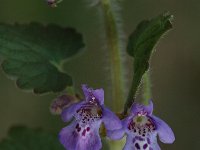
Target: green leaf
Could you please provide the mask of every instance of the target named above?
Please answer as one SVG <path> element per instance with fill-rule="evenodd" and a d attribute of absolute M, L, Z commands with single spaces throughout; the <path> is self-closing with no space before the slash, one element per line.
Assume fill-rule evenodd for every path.
<path fill-rule="evenodd" d="M 7 138 L 2 140 L 0 143 L 0 150 L 64 150 L 63 146 L 59 143 L 58 138 L 58 136 L 56 135 L 45 132 L 43 130 L 39 129 L 30 129 L 23 127 L 14 127 L 10 129 L 10 130 Z"/>
<path fill-rule="evenodd" d="M 36 23 L 30 23 L 32 24 L 21 25 L 17 24 L 13 25 L 4 24 L 0 24 L 0 54 L 4 59 L 2 67 L 6 74 L 13 77 L 17 80 L 16 83 L 19 88 L 28 90 L 32 90 L 36 93 L 55 92 L 61 91 L 67 87 L 72 85 L 72 78 L 67 74 L 63 72 L 62 68 L 62 64 L 64 60 L 68 59 L 81 51 L 84 46 L 83 42 L 82 35 L 78 33 L 72 28 L 62 28 L 56 25 L 51 24 L 46 26 Z"/>
<path fill-rule="evenodd" d="M 172 21 L 172 15 L 167 14 L 169 13 L 165 13 L 157 17 L 150 20 L 143 21 L 139 24 L 134 32 L 130 35 L 127 50 L 128 54 L 134 58 L 134 62 L 133 65 L 134 69 L 134 73 L 132 85 L 129 94 L 128 98 L 125 105 L 124 113 L 126 113 L 128 109 L 132 104 L 134 100 L 135 96 L 135 95 L 140 84 L 143 76 L 146 71 L 148 70 L 149 66 L 149 61 L 154 48 L 158 41 L 162 36 L 165 32 L 172 28 L 171 19 Z"/>

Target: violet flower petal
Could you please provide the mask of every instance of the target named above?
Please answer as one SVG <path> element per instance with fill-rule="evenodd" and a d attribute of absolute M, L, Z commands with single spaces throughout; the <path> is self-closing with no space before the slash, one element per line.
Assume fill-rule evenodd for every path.
<path fill-rule="evenodd" d="M 86 128 L 86 129 L 80 127 L 77 128 L 77 124 L 79 124 L 79 122 L 73 122 L 72 124 L 62 129 L 60 133 L 59 134 L 59 139 L 61 143 L 65 148 L 65 149 L 70 150 L 100 150 L 100 149 L 102 146 L 100 137 L 98 131 L 99 131 L 100 123 L 101 122 L 97 122 L 97 124 L 95 124 Z M 80 128 L 80 131 L 79 129 Z M 78 133 L 77 131 L 78 130 Z"/>
<path fill-rule="evenodd" d="M 61 130 L 59 134 L 59 139 L 61 144 L 68 150 L 76 150 L 76 148 L 77 142 L 79 138 L 77 133 L 73 131 L 75 130 L 74 129 L 76 125 L 75 121 L 74 123 L 71 124 Z"/>
<path fill-rule="evenodd" d="M 102 122 L 104 122 L 106 129 L 109 130 L 119 129 L 122 128 L 121 122 L 117 116 L 103 105 L 104 101 L 104 93 L 103 89 L 99 89 L 93 90 L 92 88 L 88 88 L 85 84 L 82 86 L 85 97 L 84 101 L 77 103 L 74 104 L 69 107 L 64 109 L 61 116 L 62 116 L 63 121 L 68 121 L 72 119 L 73 117 L 75 118 L 71 124 L 65 128 L 62 129 L 59 135 L 59 138 L 62 145 L 68 150 L 100 150 L 102 146 L 101 141 L 99 134 L 99 129 Z"/>
<path fill-rule="evenodd" d="M 62 111 L 61 116 L 63 121 L 66 122 L 70 121 L 74 116 L 75 112 L 76 114 L 76 110 L 77 110 L 81 107 L 84 102 L 85 104 L 85 101 L 81 101 L 83 102 L 78 102 L 73 104 L 70 106 L 66 108 Z"/>
<path fill-rule="evenodd" d="M 102 89 L 97 89 L 93 90 L 92 88 L 88 88 L 88 86 L 84 84 L 83 83 L 82 88 L 85 98 L 85 100 L 88 101 L 92 100 L 93 97 L 95 97 L 99 104 L 102 105 L 104 104 L 104 90 Z"/>
<path fill-rule="evenodd" d="M 107 135 L 110 139 L 115 140 L 119 140 L 123 138 L 125 132 L 123 128 L 115 130 L 107 130 Z"/>
<path fill-rule="evenodd" d="M 122 128 L 122 125 L 120 120 L 112 111 L 107 108 L 103 107 L 103 116 L 102 121 L 103 121 L 105 126 L 107 130 L 114 130 Z"/>
<path fill-rule="evenodd" d="M 131 111 L 132 114 L 137 115 L 137 113 L 142 112 L 142 111 L 148 113 L 146 114 L 151 115 L 153 111 L 153 103 L 151 99 L 149 102 L 149 105 L 146 106 L 141 104 L 135 103 L 133 103 L 133 104 L 130 111 Z"/>
<path fill-rule="evenodd" d="M 157 130 L 158 135 L 161 142 L 162 141 L 164 143 L 173 143 L 175 139 L 175 138 L 174 134 L 172 130 L 164 121 L 157 117 L 152 115 L 151 117 L 152 117 L 155 122 Z"/>
<path fill-rule="evenodd" d="M 90 134 L 87 139 L 81 140 L 79 140 L 77 146 L 75 150 L 100 150 L 102 147 L 101 139 L 99 135 L 98 129 L 94 129 Z"/>
<path fill-rule="evenodd" d="M 129 116 L 122 120 L 122 124 L 123 128 L 117 130 L 111 131 L 108 132 L 108 136 L 112 139 L 116 140 L 121 139 L 123 134 L 123 129 L 127 136 L 126 139 L 126 143 L 123 149 L 124 150 L 160 150 L 160 148 L 157 142 L 157 135 L 159 136 L 160 140 L 164 143 L 173 143 L 175 139 L 174 134 L 170 127 L 163 121 L 157 117 L 153 116 L 152 114 L 153 108 L 153 104 L 151 100 L 149 104 L 147 107 L 141 104 L 134 103 L 134 104 L 131 109 L 131 112 Z"/>
<path fill-rule="evenodd" d="M 133 144 L 134 142 L 134 140 L 132 136 L 127 135 L 126 139 L 126 143 L 123 149 L 124 150 L 136 150 Z"/>

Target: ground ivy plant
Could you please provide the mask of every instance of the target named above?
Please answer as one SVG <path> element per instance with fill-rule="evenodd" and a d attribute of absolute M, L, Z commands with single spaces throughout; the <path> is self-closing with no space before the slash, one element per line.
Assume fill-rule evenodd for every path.
<path fill-rule="evenodd" d="M 126 141 L 122 149 L 125 150 L 160 150 L 157 140 L 157 135 L 162 143 L 173 143 L 175 139 L 172 129 L 162 120 L 152 114 L 153 110 L 153 102 L 151 94 L 149 69 L 150 65 L 150 59 L 160 38 L 168 31 L 172 28 L 172 15 L 167 12 L 161 14 L 151 19 L 142 21 L 128 38 L 128 42 L 124 43 L 121 36 L 127 35 L 121 30 L 120 13 L 119 9 L 121 6 L 117 0 L 95 0 L 91 2 L 91 7 L 95 7 L 101 10 L 104 26 L 106 46 L 110 55 L 111 83 L 112 91 L 109 93 L 115 102 L 116 107 L 115 112 L 104 105 L 104 89 L 100 88 L 95 89 L 86 84 L 82 84 L 83 96 L 76 93 L 73 84 L 73 79 L 63 68 L 63 63 L 67 64 L 67 60 L 73 56 L 81 52 L 85 46 L 84 42 L 83 35 L 73 28 L 65 27 L 61 27 L 55 24 L 44 25 L 39 23 L 19 24 L 21 23 L 10 24 L 0 23 L 0 55 L 2 59 L 1 67 L 8 77 L 14 80 L 19 88 L 25 91 L 32 91 L 38 95 L 51 92 L 58 93 L 58 97 L 52 102 L 50 109 L 52 114 L 56 114 L 61 116 L 62 120 L 68 124 L 56 135 L 46 132 L 41 129 L 30 129 L 26 127 L 15 127 L 11 128 L 7 138 L 0 142 L 0 150 L 64 150 L 87 150 L 116 149 L 115 144 L 108 144 L 112 140 L 120 140 L 126 136 Z M 121 54 L 125 52 L 133 59 L 133 77 L 127 80 L 132 84 L 128 92 L 125 91 L 124 74 L 127 70 L 131 70 L 123 62 L 126 57 Z M 55 9 L 58 6 L 63 4 L 61 0 L 47 0 L 46 4 Z M 140 85 L 143 85 L 143 98 L 138 102 L 135 101 Z M 124 106 L 119 104 L 125 100 Z M 68 91 L 61 95 L 59 93 L 64 91 Z M 128 93 L 128 95 L 123 94 Z"/>

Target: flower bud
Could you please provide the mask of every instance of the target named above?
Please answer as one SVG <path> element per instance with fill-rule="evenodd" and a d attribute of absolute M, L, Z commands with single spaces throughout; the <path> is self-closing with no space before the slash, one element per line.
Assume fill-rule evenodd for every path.
<path fill-rule="evenodd" d="M 46 0 L 48 5 L 53 8 L 57 7 L 57 4 L 63 1 L 61 0 Z"/>
<path fill-rule="evenodd" d="M 50 110 L 52 114 L 57 115 L 61 114 L 63 109 L 80 100 L 79 99 L 78 97 L 73 95 L 64 94 L 59 96 L 54 100 L 53 100 L 52 104 L 51 102 Z"/>

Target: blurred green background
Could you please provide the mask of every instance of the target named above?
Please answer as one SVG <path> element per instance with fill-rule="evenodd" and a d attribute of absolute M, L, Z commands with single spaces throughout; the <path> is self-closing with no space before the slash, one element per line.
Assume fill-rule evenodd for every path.
<path fill-rule="evenodd" d="M 152 58 L 151 65 L 152 89 L 155 109 L 154 113 L 168 123 L 174 130 L 176 137 L 175 143 L 171 145 L 167 145 L 161 144 L 162 149 L 179 150 L 199 150 L 200 138 L 200 103 L 199 99 L 200 89 L 199 85 L 200 81 L 200 42 L 199 38 L 200 32 L 200 2 L 196 0 L 131 0 L 121 0 L 122 9 L 123 27 L 125 34 L 125 42 L 130 33 L 134 30 L 136 26 L 141 20 L 151 18 L 167 10 L 169 10 L 174 16 L 174 28 L 161 41 L 157 47 L 157 51 Z M 84 35 L 84 39 L 87 46 L 82 54 L 69 61 L 65 68 L 74 79 L 76 87 L 80 87 L 80 83 L 86 83 L 92 86 L 105 88 L 105 92 L 107 104 L 111 105 L 113 102 L 109 102 L 110 88 L 110 81 L 109 72 L 108 63 L 109 56 L 108 51 L 104 49 L 105 42 L 100 34 L 103 32 L 102 23 L 97 8 L 88 6 L 88 0 L 66 0 L 55 9 L 51 9 L 45 4 L 44 0 L 0 0 L 0 22 L 12 23 L 16 22 L 23 23 L 28 23 L 32 21 L 40 22 L 45 24 L 50 23 L 55 23 L 60 25 L 74 27 Z M 58 116 L 52 116 L 49 111 L 49 105 L 55 95 L 51 94 L 41 96 L 37 96 L 31 93 L 26 93 L 16 88 L 15 83 L 6 77 L 4 73 L 0 69 L 0 139 L 6 136 L 8 129 L 12 126 L 18 124 L 24 124 L 30 127 L 42 127 L 53 132 L 58 132 L 64 125 Z M 127 56 L 128 60 L 126 66 L 129 71 L 131 67 L 131 59 Z M 131 80 L 131 71 L 125 76 Z M 127 81 L 127 91 L 129 84 Z"/>

